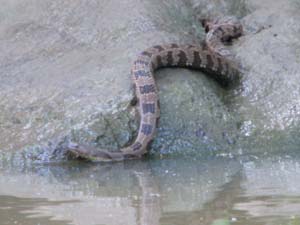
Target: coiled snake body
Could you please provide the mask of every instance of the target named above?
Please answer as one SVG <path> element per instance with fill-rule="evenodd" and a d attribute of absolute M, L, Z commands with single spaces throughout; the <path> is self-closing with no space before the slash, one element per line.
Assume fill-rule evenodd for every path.
<path fill-rule="evenodd" d="M 177 67 L 195 69 L 200 70 L 213 77 L 219 82 L 224 85 L 232 84 L 239 76 L 239 71 L 237 67 L 228 57 L 230 54 L 223 45 L 232 39 L 237 38 L 242 35 L 242 26 L 235 18 L 225 18 L 223 19 L 217 19 L 213 21 L 207 20 L 202 20 L 202 25 L 204 26 L 206 33 L 205 43 L 199 46 L 193 45 L 179 45 L 175 44 L 161 45 L 154 46 L 142 52 L 133 63 L 132 70 L 132 78 L 135 88 L 135 93 L 139 104 L 140 124 L 138 134 L 135 140 L 130 146 L 123 148 L 116 152 L 112 152 L 105 150 L 97 149 L 72 143 L 67 147 L 70 154 L 76 157 L 96 161 L 118 161 L 126 159 L 130 159 L 139 158 L 147 152 L 147 147 L 154 137 L 156 128 L 156 123 L 159 116 L 159 102 L 157 88 L 153 74 L 155 70 L 165 67 Z"/>

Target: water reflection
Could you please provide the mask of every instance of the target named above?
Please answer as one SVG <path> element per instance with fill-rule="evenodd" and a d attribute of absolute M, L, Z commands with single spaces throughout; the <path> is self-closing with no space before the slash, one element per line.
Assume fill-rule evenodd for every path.
<path fill-rule="evenodd" d="M 230 224 L 243 225 L 300 225 L 300 184 L 299 180 L 300 174 L 300 160 L 296 158 L 287 158 L 275 157 L 273 158 L 263 159 L 247 162 L 243 164 L 243 169 L 233 177 L 231 181 L 220 187 L 219 191 L 215 192 L 214 199 L 206 203 L 197 210 L 191 211 L 179 211 L 163 214 L 161 220 L 161 224 L 168 225 L 181 225 L 185 224 L 194 225 L 226 225 Z"/>
<path fill-rule="evenodd" d="M 243 192 L 239 196 L 238 200 L 235 204 L 233 209 L 235 213 L 244 212 L 245 216 L 240 218 L 241 224 L 247 222 L 246 218 L 254 224 L 287 224 L 300 225 L 300 184 L 299 180 L 300 174 L 300 161 L 298 156 L 292 158 L 288 157 L 281 158 L 277 157 L 245 163 L 243 172 L 245 177 L 242 183 L 242 188 Z"/>
<path fill-rule="evenodd" d="M 248 225 L 271 225 L 300 224 L 300 184 L 298 180 L 300 173 L 299 160 L 286 158 L 268 159 L 252 161 L 241 164 L 237 161 L 222 159 L 207 160 L 202 162 L 191 159 L 178 159 L 131 162 L 111 164 L 90 164 L 78 163 L 55 166 L 35 166 L 28 168 L 8 168 L 0 170 L 0 218 L 1 224 L 43 224 L 47 225 L 70 224 L 82 225 L 86 224 L 129 225 L 223 225 L 227 224 Z"/>
<path fill-rule="evenodd" d="M 87 224 L 132 225 L 159 225 L 167 213 L 185 211 L 192 212 L 196 210 L 209 200 L 213 199 L 214 194 L 220 186 L 228 182 L 231 178 L 240 168 L 240 164 L 230 160 L 195 161 L 197 160 L 172 159 L 168 160 L 159 160 L 110 164 L 87 164 L 79 163 L 56 166 L 35 166 L 28 168 L 17 169 L 12 167 L 0 171 L 0 196 L 14 196 L 17 205 L 24 199 L 33 199 L 32 208 L 27 209 L 22 220 L 30 223 L 31 218 L 27 217 L 33 213 L 36 217 L 51 218 L 51 222 L 45 221 L 41 224 L 49 224 L 53 221 L 71 221 L 70 224 Z M 60 204 L 38 204 L 42 200 L 48 202 L 55 202 Z M 0 216 L 1 221 L 8 221 L 8 217 Z M 4 202 L 2 207 L 11 207 Z M 16 212 L 6 212 L 12 216 Z"/>
<path fill-rule="evenodd" d="M 6 196 L 0 195 L 0 212 L 1 224 L 4 225 L 18 224 L 27 225 L 39 224 L 58 225 L 64 224 L 66 225 L 71 224 L 70 221 L 52 220 L 52 216 L 44 216 L 34 212 L 36 208 L 46 206 L 54 206 L 62 204 L 70 203 L 72 202 L 49 201 L 46 199 L 22 198 L 11 196 Z"/>
<path fill-rule="evenodd" d="M 137 205 L 136 205 L 138 210 L 137 217 L 137 224 L 142 225 L 159 225 L 159 221 L 161 216 L 161 196 L 159 190 L 158 185 L 153 176 L 150 170 L 149 171 L 141 172 L 136 172 L 136 174 L 141 193 L 139 201 Z"/>

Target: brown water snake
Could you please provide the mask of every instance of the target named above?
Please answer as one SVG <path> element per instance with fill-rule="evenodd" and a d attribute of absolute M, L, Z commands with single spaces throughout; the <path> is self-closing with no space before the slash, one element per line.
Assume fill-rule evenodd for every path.
<path fill-rule="evenodd" d="M 147 148 L 155 136 L 156 124 L 160 114 L 159 107 L 159 102 L 156 83 L 154 77 L 154 71 L 160 68 L 169 67 L 179 67 L 200 70 L 213 77 L 223 85 L 227 85 L 239 78 L 239 70 L 235 63 L 229 59 L 230 53 L 223 44 L 229 42 L 233 39 L 241 36 L 243 31 L 242 26 L 238 20 L 229 17 L 212 20 L 201 20 L 202 24 L 206 32 L 206 38 L 204 44 L 198 46 L 194 45 L 180 45 L 176 44 L 158 45 L 152 47 L 140 53 L 133 64 L 131 73 L 135 89 L 135 94 L 138 101 L 140 117 L 140 124 L 138 134 L 134 142 L 127 147 L 122 148 L 116 152 L 70 143 L 68 147 L 68 152 L 72 155 L 78 158 L 82 158 L 94 161 L 118 161 L 126 159 L 134 159 L 139 158 L 147 152 Z"/>

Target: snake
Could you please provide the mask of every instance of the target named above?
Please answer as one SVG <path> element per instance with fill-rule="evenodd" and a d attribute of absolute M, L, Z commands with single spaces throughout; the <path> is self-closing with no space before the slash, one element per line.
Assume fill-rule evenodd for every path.
<path fill-rule="evenodd" d="M 232 59 L 231 54 L 226 45 L 243 34 L 243 28 L 239 20 L 233 17 L 223 17 L 225 18 L 207 19 L 201 19 L 200 21 L 205 30 L 206 35 L 204 42 L 198 45 L 182 44 L 184 45 L 174 43 L 170 44 L 156 45 L 141 52 L 136 58 L 132 65 L 131 73 L 138 109 L 140 116 L 140 122 L 137 136 L 131 144 L 116 151 L 111 151 L 103 149 L 98 149 L 93 147 L 71 142 L 67 145 L 67 151 L 71 156 L 92 161 L 120 161 L 128 159 L 137 159 L 146 154 L 149 147 L 155 136 L 157 126 L 157 122 L 160 116 L 160 109 L 158 93 L 158 89 L 154 77 L 154 72 L 160 68 L 173 67 L 186 68 L 194 70 L 199 70 L 203 72 L 214 79 L 223 86 L 227 86 L 236 82 L 240 77 L 240 72 L 239 67 Z"/>

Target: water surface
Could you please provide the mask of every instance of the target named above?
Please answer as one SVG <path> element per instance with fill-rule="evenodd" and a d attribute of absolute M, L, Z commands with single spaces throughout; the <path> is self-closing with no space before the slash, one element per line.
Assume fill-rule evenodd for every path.
<path fill-rule="evenodd" d="M 276 225 L 295 224 L 300 224 L 300 184 L 299 180 L 300 170 L 299 159 L 285 156 L 265 159 L 253 159 L 244 161 L 232 159 L 211 159 L 204 161 L 193 159 L 167 159 L 108 164 L 69 163 L 57 165 L 37 165 L 15 168 L 2 168 L 0 172 L 0 224 L 26 224 L 61 225 L 65 224 L 126 225 L 142 224 L 161 225 L 212 225 L 233 224 L 242 225 L 272 224 Z"/>

